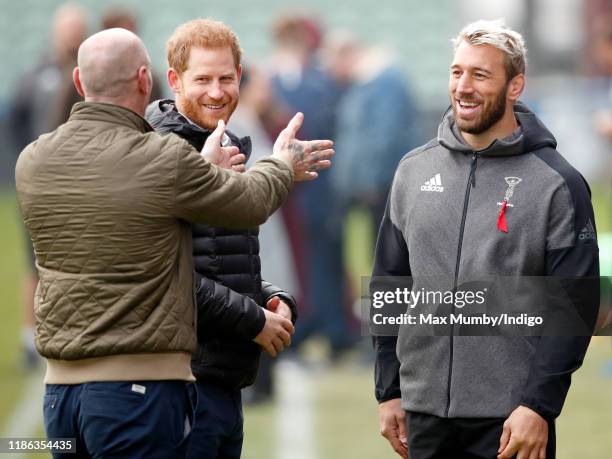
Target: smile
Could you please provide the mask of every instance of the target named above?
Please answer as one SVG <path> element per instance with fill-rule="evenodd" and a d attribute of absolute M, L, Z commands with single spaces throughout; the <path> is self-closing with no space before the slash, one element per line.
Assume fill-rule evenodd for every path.
<path fill-rule="evenodd" d="M 478 111 L 482 103 L 479 102 L 456 100 L 456 107 L 457 111 L 461 116 L 466 117 L 473 115 Z"/>
<path fill-rule="evenodd" d="M 218 105 L 204 104 L 204 107 L 210 110 L 219 110 L 225 107 L 225 104 Z"/>

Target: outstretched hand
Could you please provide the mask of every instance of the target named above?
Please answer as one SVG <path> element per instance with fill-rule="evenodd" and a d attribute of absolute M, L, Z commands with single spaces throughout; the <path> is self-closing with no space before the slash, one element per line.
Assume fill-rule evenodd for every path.
<path fill-rule="evenodd" d="M 298 112 L 291 120 L 286 127 L 279 135 L 273 147 L 273 156 L 281 159 L 285 161 L 293 168 L 295 181 L 304 181 L 313 180 L 318 177 L 317 171 L 329 168 L 331 164 L 330 158 L 334 155 L 333 144 L 332 140 L 321 140 L 301 141 L 296 139 L 296 135 L 303 123 L 304 115 Z"/>
<path fill-rule="evenodd" d="M 205 159 L 215 165 L 223 168 L 230 169 L 240 172 L 244 172 L 245 168 L 244 163 L 246 159 L 245 155 L 240 153 L 238 148 L 234 146 L 224 147 L 221 146 L 221 140 L 225 130 L 225 124 L 223 120 L 219 120 L 216 128 L 208 137 L 202 149 L 201 153 Z"/>

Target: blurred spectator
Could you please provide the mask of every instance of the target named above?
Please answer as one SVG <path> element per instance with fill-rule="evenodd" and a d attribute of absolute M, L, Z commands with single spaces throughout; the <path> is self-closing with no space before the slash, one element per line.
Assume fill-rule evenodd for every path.
<path fill-rule="evenodd" d="M 105 10 L 102 17 L 101 30 L 104 30 L 114 28 L 122 28 L 130 31 L 138 35 L 138 22 L 136 16 L 129 10 L 119 6 L 111 6 Z M 152 71 L 153 85 L 150 101 L 154 101 L 164 98 L 163 90 L 164 86 L 156 73 Z"/>
<path fill-rule="evenodd" d="M 605 22 L 605 27 L 601 27 L 600 33 L 596 36 L 593 50 L 598 69 L 600 71 L 607 89 L 607 107 L 597 112 L 595 119 L 595 125 L 598 133 L 610 141 L 612 141 L 612 12 Z"/>
<path fill-rule="evenodd" d="M 78 5 L 69 3 L 61 6 L 56 10 L 51 28 L 51 46 L 43 55 L 39 62 L 22 76 L 15 91 L 15 97 L 11 104 L 9 119 L 16 152 L 20 152 L 24 147 L 42 134 L 53 130 L 67 119 L 74 102 L 81 100 L 72 83 L 72 71 L 76 64 L 78 47 L 87 35 L 87 13 Z M 24 282 L 23 291 L 23 315 L 22 342 L 24 349 L 24 367 L 30 368 L 36 365 L 38 358 L 34 345 L 34 295 L 38 281 L 33 250 L 29 235 L 25 235 L 30 272 Z"/>
<path fill-rule="evenodd" d="M 270 154 L 275 136 L 269 136 L 261 118 L 277 118 L 273 113 L 278 111 L 271 90 L 270 83 L 266 77 L 257 67 L 250 65 L 243 65 L 240 86 L 240 102 L 228 124 L 228 129 L 239 136 L 250 136 L 252 145 L 251 162 L 254 162 Z M 298 281 L 288 233 L 281 212 L 276 212 L 260 228 L 259 237 L 262 278 L 275 285 L 279 285 L 296 296 L 299 291 Z M 255 384 L 243 390 L 243 399 L 245 403 L 256 403 L 268 400 L 273 396 L 274 390 L 273 370 L 274 360 L 263 353 Z"/>
<path fill-rule="evenodd" d="M 337 109 L 337 129 L 335 141 L 336 157 L 336 167 L 331 172 L 336 198 L 340 200 L 343 216 L 354 206 L 365 208 L 369 214 L 372 230 L 375 235 L 383 215 L 387 196 L 397 164 L 403 155 L 419 144 L 417 133 L 418 111 L 415 103 L 408 90 L 405 77 L 390 53 L 383 49 L 364 46 L 348 33 L 338 33 L 326 47 L 326 63 L 330 73 L 338 83 L 348 87 Z"/>
<path fill-rule="evenodd" d="M 355 340 L 351 333 L 345 306 L 342 255 L 342 232 L 337 215 L 337 201 L 332 189 L 330 171 L 322 171 L 316 185 L 306 184 L 295 189 L 290 204 L 295 212 L 290 207 L 285 214 L 291 217 L 287 222 L 297 258 L 300 275 L 303 311 L 293 339 L 293 346 L 297 348 L 309 337 L 320 331 L 329 341 L 332 357 L 337 356 L 352 345 Z M 292 111 L 304 112 L 305 120 L 299 135 L 314 139 L 335 138 L 335 108 L 341 95 L 340 89 L 322 67 L 317 55 L 322 37 L 321 28 L 313 18 L 297 15 L 288 15 L 277 18 L 273 30 L 275 48 L 272 60 L 272 85 L 275 95 Z"/>

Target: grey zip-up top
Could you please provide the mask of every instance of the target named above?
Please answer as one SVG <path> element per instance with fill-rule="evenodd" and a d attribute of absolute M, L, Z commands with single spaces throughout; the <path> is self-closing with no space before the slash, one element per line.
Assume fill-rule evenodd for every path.
<path fill-rule="evenodd" d="M 411 276 L 415 277 L 448 276 L 457 282 L 479 276 L 598 276 L 598 251 L 589 188 L 583 178 L 556 150 L 556 140 L 544 125 L 525 105 L 519 103 L 513 108 L 521 128 L 508 138 L 494 141 L 487 149 L 474 152 L 457 131 L 450 108 L 444 116 L 436 139 L 406 155 L 398 166 L 377 240 L 373 276 Z M 571 375 L 581 364 L 589 342 L 590 336 L 562 337 L 453 336 L 410 336 L 409 327 L 401 326 L 398 337 L 374 337 L 376 356 L 376 396 L 379 402 L 401 397 L 404 410 L 444 417 L 506 417 L 519 405 L 530 407 L 549 420 L 559 415 L 570 384 Z M 508 189 L 507 177 L 521 178 L 514 188 L 511 207 L 506 208 L 507 233 L 498 228 L 499 205 Z M 597 308 L 589 299 L 583 308 Z"/>

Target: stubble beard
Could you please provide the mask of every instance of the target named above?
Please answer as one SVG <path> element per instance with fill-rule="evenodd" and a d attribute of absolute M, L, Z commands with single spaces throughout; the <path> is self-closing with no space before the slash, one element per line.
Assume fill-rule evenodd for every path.
<path fill-rule="evenodd" d="M 473 121 L 464 121 L 458 116 L 455 101 L 451 99 L 451 104 L 455 121 L 459 129 L 463 132 L 474 135 L 478 135 L 483 133 L 489 129 L 502 119 L 506 110 L 507 103 L 506 100 L 506 94 L 509 82 L 504 86 L 497 95 L 491 106 L 488 109 L 484 110 L 480 118 Z M 468 101 L 470 99 L 462 99 Z"/>
<path fill-rule="evenodd" d="M 183 94 L 182 101 L 182 106 L 181 113 L 194 123 L 205 129 L 214 130 L 217 126 L 219 119 L 223 119 L 226 124 L 238 105 L 238 98 L 233 99 L 228 102 L 224 108 L 219 117 L 204 114 L 202 107 L 198 102 L 187 98 Z"/>

